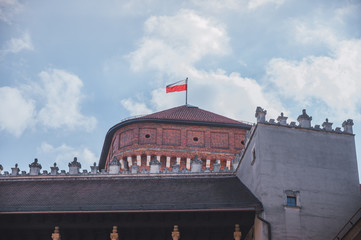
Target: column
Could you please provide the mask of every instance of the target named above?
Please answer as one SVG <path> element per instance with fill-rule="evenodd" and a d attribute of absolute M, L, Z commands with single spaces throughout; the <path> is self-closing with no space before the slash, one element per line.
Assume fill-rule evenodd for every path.
<path fill-rule="evenodd" d="M 206 161 L 206 168 L 210 168 L 211 164 L 211 162 L 208 158 Z"/>
<path fill-rule="evenodd" d="M 140 166 L 141 166 L 141 155 L 137 155 L 136 160 L 137 158 L 137 165 Z"/>
<path fill-rule="evenodd" d="M 132 165 L 132 157 L 130 156 L 127 157 L 128 165 L 130 168 Z"/>
<path fill-rule="evenodd" d="M 166 159 L 166 168 L 170 168 L 171 158 L 172 157 L 167 156 Z"/>
<path fill-rule="evenodd" d="M 147 155 L 147 162 L 146 164 L 148 167 L 151 160 L 151 156 L 149 155 Z"/>
<path fill-rule="evenodd" d="M 226 166 L 230 171 L 231 167 L 231 162 L 232 161 L 228 160 L 226 162 Z"/>
<path fill-rule="evenodd" d="M 186 169 L 189 170 L 190 170 L 190 164 L 191 160 L 192 159 L 188 158 L 186 160 Z"/>

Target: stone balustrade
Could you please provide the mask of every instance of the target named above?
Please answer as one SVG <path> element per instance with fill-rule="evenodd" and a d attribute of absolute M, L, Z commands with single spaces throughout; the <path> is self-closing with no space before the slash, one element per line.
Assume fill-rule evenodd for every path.
<path fill-rule="evenodd" d="M 8 171 L 0 172 L 0 176 L 10 177 L 23 176 L 49 176 L 94 175 L 119 175 L 166 174 L 184 174 L 207 173 L 232 172 L 238 164 L 240 159 L 239 154 L 236 154 L 233 161 L 228 160 L 226 161 L 205 159 L 200 159 L 196 154 L 193 159 L 167 156 L 137 156 L 135 157 L 127 156 L 122 159 L 113 158 L 106 170 L 104 169 L 99 170 L 99 169 L 95 162 L 90 168 L 90 172 L 86 169 L 81 169 L 81 164 L 76 157 L 68 164 L 69 170 L 60 170 L 56 163 L 50 167 L 50 171 L 46 170 L 40 171 L 42 167 L 37 158 L 29 165 L 30 169 L 28 173 L 25 171 L 21 171 L 17 163 L 10 173 Z"/>

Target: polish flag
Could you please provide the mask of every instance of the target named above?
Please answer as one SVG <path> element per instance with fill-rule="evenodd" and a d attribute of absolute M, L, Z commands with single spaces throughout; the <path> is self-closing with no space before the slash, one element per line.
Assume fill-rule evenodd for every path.
<path fill-rule="evenodd" d="M 172 84 L 166 86 L 166 93 L 174 92 L 179 91 L 186 91 L 187 89 L 187 79 L 183 80 L 182 80 Z"/>

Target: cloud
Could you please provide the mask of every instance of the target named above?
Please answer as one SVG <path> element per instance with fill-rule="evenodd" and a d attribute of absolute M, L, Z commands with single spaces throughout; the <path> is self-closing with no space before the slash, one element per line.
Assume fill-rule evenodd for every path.
<path fill-rule="evenodd" d="M 360 79 L 361 73 L 361 39 L 353 39 L 338 42 L 332 46 L 330 56 L 308 56 L 299 61 L 291 61 L 284 59 L 278 58 L 270 60 L 267 70 L 267 77 L 274 83 L 278 90 L 280 95 L 306 105 L 310 105 L 316 101 L 327 107 L 333 118 L 338 119 L 352 116 L 353 118 L 361 119 L 360 109 L 361 101 L 361 83 Z"/>
<path fill-rule="evenodd" d="M 224 29 L 221 24 L 214 23 L 211 19 L 205 18 L 198 15 L 193 11 L 183 9 L 173 16 L 154 16 L 149 18 L 145 23 L 145 35 L 142 39 L 137 50 L 128 55 L 131 63 L 132 70 L 137 71 L 148 69 L 156 69 L 170 73 L 176 71 L 175 67 L 180 70 L 186 69 L 188 65 L 193 64 L 202 58 L 207 55 L 223 55 L 229 53 L 229 39 Z"/>
<path fill-rule="evenodd" d="M 17 0 L 0 0 L 0 20 L 1 20 L 9 24 L 11 24 L 12 20 L 13 17 L 22 10 L 23 10 L 23 5 L 18 2 Z"/>
<path fill-rule="evenodd" d="M 81 114 L 80 109 L 80 103 L 83 96 L 81 89 L 83 85 L 82 81 L 75 75 L 59 69 L 48 69 L 50 70 L 40 72 L 39 76 L 42 81 L 42 93 L 46 99 L 46 105 L 39 111 L 38 116 L 39 121 L 45 126 L 55 128 L 67 127 L 71 129 L 80 128 L 84 128 L 89 131 L 95 127 L 96 123 L 96 119 L 93 117 L 87 117 Z"/>
<path fill-rule="evenodd" d="M 97 122 L 95 117 L 83 115 L 80 110 L 81 101 L 84 96 L 81 91 L 83 84 L 81 80 L 75 75 L 59 69 L 50 69 L 46 71 L 42 71 L 39 75 L 42 83 L 33 83 L 29 85 L 23 85 L 19 88 L 7 87 L 0 88 L 0 129 L 8 132 L 16 136 L 20 136 L 27 128 L 38 125 L 53 129 L 62 128 L 66 128 L 71 130 L 80 129 L 84 129 L 90 131 L 94 128 Z M 40 99 L 37 101 L 34 99 Z"/>
<path fill-rule="evenodd" d="M 254 122 L 253 118 L 256 107 L 259 105 L 267 109 L 268 112 L 274 115 L 278 115 L 283 108 L 278 100 L 265 92 L 263 87 L 253 79 L 241 77 L 239 73 L 234 72 L 227 75 L 225 71 L 220 69 L 213 71 L 206 71 L 198 70 L 194 68 L 190 75 L 189 86 L 190 92 L 188 96 L 188 104 L 196 103 L 203 109 L 209 110 L 228 117 L 240 120 L 244 120 Z M 181 104 L 185 102 L 185 93 L 183 92 L 166 94 L 164 88 L 160 88 L 152 91 L 152 105 L 155 109 L 160 110 L 170 108 Z"/>
<path fill-rule="evenodd" d="M 248 8 L 250 9 L 254 9 L 264 6 L 264 5 L 273 4 L 277 7 L 281 5 L 286 1 L 284 0 L 250 0 L 248 4 Z"/>
<path fill-rule="evenodd" d="M 54 162 L 58 165 L 59 169 L 68 171 L 68 163 L 72 162 L 75 156 L 79 160 L 77 161 L 81 163 L 82 169 L 89 169 L 94 162 L 98 162 L 99 158 L 91 151 L 88 148 L 84 147 L 75 148 L 64 144 L 56 147 L 48 143 L 43 142 L 37 150 L 39 157 L 39 161 L 41 164 L 41 159 L 45 159 L 49 166 L 52 166 Z M 43 163 L 42 164 L 45 170 L 45 167 Z"/>
<path fill-rule="evenodd" d="M 25 129 L 31 126 L 35 123 L 35 105 L 34 101 L 30 99 L 26 99 L 23 95 L 21 91 L 15 88 L 7 87 L 0 87 L 0 130 L 4 130 L 18 137 L 22 134 Z"/>
<path fill-rule="evenodd" d="M 286 1 L 284 0 L 222 0 L 224 1 L 218 0 L 193 0 L 192 2 L 196 5 L 200 6 L 203 9 L 208 9 L 214 11 L 218 11 L 222 10 L 231 11 L 254 10 L 264 6 L 272 5 L 277 7 L 281 5 Z"/>
<path fill-rule="evenodd" d="M 129 112 L 131 116 L 134 116 L 148 114 L 152 112 L 144 103 L 134 102 L 132 99 L 128 98 L 130 99 L 125 99 L 121 100 L 121 103 L 124 108 Z"/>
<path fill-rule="evenodd" d="M 19 38 L 13 38 L 6 42 L 3 47 L 1 51 L 1 55 L 3 55 L 3 56 L 9 53 L 17 53 L 24 50 L 34 50 L 34 48 L 29 33 L 25 33 Z"/>
<path fill-rule="evenodd" d="M 196 103 L 203 108 L 229 117 L 251 121 L 255 110 L 258 105 L 267 108 L 270 113 L 279 114 L 282 107 L 277 98 L 267 95 L 260 84 L 253 79 L 241 77 L 240 73 L 235 72 L 228 74 L 222 69 L 201 70 L 196 67 L 196 62 L 211 55 L 220 56 L 229 53 L 228 36 L 222 25 L 196 15 L 194 11 L 182 10 L 174 16 L 166 17 L 151 17 L 145 23 L 145 35 L 138 49 L 129 55 L 133 69 L 140 70 L 155 70 L 168 75 L 168 78 L 180 80 L 186 74 L 189 78 L 189 104 Z M 183 104 L 185 100 L 185 93 L 176 93 L 166 94 L 164 88 L 155 88 L 152 92 L 150 102 L 135 101 L 129 98 L 122 100 L 123 105 L 132 113 L 134 106 L 145 109 L 161 110 Z"/>

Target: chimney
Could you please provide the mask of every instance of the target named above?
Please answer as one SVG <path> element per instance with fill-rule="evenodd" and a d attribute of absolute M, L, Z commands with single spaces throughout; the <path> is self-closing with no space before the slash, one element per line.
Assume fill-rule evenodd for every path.
<path fill-rule="evenodd" d="M 221 164 L 222 163 L 218 162 L 220 160 L 217 160 L 217 163 L 214 163 L 213 166 L 213 172 L 219 172 L 220 170 Z"/>
<path fill-rule="evenodd" d="M 287 121 L 288 117 L 285 117 L 283 112 L 282 111 L 280 116 L 278 116 L 277 120 L 280 125 L 287 125 Z"/>
<path fill-rule="evenodd" d="M 16 163 L 14 168 L 11 168 L 12 170 L 11 176 L 17 176 L 20 170 L 18 167 L 18 164 Z"/>
<path fill-rule="evenodd" d="M 347 119 L 349 120 L 344 121 L 342 125 L 343 129 L 344 127 L 344 132 L 346 133 L 353 134 L 353 129 L 352 127 L 354 124 L 352 119 Z"/>
<path fill-rule="evenodd" d="M 132 165 L 131 169 L 131 173 L 133 174 L 137 174 L 139 171 L 139 166 L 137 164 L 133 164 L 135 165 Z"/>
<path fill-rule="evenodd" d="M 112 160 L 109 164 L 109 174 L 119 174 L 120 170 L 120 163 L 115 156 L 114 156 Z"/>
<path fill-rule="evenodd" d="M 323 129 L 327 131 L 332 131 L 332 124 L 334 123 L 329 122 L 327 117 L 325 121 L 322 125 Z"/>
<path fill-rule="evenodd" d="M 150 173 L 158 173 L 160 172 L 160 168 L 161 164 L 160 161 L 158 161 L 156 156 L 154 156 L 153 160 L 150 161 Z"/>
<path fill-rule="evenodd" d="M 257 118 L 257 123 L 264 123 L 266 121 L 265 118 L 265 117 L 267 113 L 267 111 L 262 108 L 258 106 L 256 109 L 255 117 Z"/>
<path fill-rule="evenodd" d="M 191 171 L 192 173 L 201 172 L 203 163 L 201 159 L 198 158 L 198 155 L 195 155 L 194 159 L 192 159 L 191 166 Z"/>
<path fill-rule="evenodd" d="M 180 165 L 179 164 L 175 164 L 173 165 L 172 166 L 172 173 L 178 173 L 180 169 Z"/>
<path fill-rule="evenodd" d="M 93 166 L 89 167 L 91 168 L 91 174 L 97 174 L 98 168 L 98 166 L 96 166 L 96 162 L 94 162 Z"/>
<path fill-rule="evenodd" d="M 81 165 L 78 161 L 77 163 L 77 157 L 74 157 L 74 160 L 70 163 L 68 164 L 69 168 L 69 174 L 71 175 L 75 175 L 79 174 L 79 171 L 81 167 Z"/>
<path fill-rule="evenodd" d="M 51 175 L 57 175 L 58 173 L 59 168 L 58 168 L 56 163 L 55 162 L 52 168 L 51 166 Z"/>
<path fill-rule="evenodd" d="M 35 158 L 33 163 L 29 164 L 30 170 L 29 175 L 34 176 L 39 175 L 40 173 L 40 169 L 41 171 L 42 167 L 38 162 L 38 160 L 39 159 Z"/>
<path fill-rule="evenodd" d="M 305 109 L 302 110 L 302 115 L 299 115 L 297 119 L 298 123 L 299 121 L 299 126 L 302 128 L 311 128 L 311 123 L 312 117 L 308 116 Z"/>

